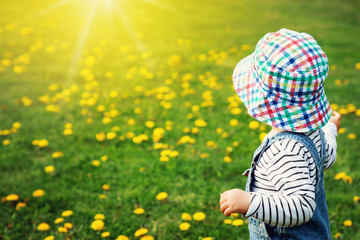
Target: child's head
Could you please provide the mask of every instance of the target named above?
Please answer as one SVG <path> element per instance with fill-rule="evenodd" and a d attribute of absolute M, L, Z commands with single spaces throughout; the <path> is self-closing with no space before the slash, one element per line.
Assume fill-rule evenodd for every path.
<path fill-rule="evenodd" d="M 324 91 L 324 82 L 328 72 L 328 61 L 326 55 L 313 37 L 306 33 L 300 33 L 286 29 L 282 29 L 277 32 L 266 34 L 257 44 L 254 53 L 243 59 L 237 65 L 233 74 L 233 83 L 236 91 L 241 100 L 247 108 L 250 115 L 256 119 L 271 126 L 285 130 L 297 132 L 308 132 L 322 127 L 328 122 L 332 111 Z"/>

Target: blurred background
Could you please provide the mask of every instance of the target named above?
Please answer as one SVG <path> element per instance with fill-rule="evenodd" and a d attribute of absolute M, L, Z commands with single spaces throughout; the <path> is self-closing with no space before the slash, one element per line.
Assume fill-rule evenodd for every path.
<path fill-rule="evenodd" d="M 218 197 L 221 192 L 236 187 L 244 187 L 246 179 L 240 174 L 249 166 L 253 152 L 271 127 L 253 122 L 233 90 L 231 78 L 233 70 L 239 60 L 252 53 L 258 40 L 267 33 L 285 28 L 312 34 L 329 58 L 330 71 L 325 86 L 327 96 L 333 108 L 343 115 L 342 126 L 338 139 L 338 158 L 334 166 L 325 173 L 332 233 L 335 239 L 359 239 L 359 182 L 360 172 L 357 162 L 359 156 L 359 126 L 360 26 L 360 2 L 356 0 L 279 1 L 221 0 L 208 1 L 148 0 L 57 0 L 15 1 L 3 0 L 0 12 L 0 198 L 0 239 L 224 239 L 248 239 L 247 220 L 240 216 L 224 217 L 218 208 Z"/>

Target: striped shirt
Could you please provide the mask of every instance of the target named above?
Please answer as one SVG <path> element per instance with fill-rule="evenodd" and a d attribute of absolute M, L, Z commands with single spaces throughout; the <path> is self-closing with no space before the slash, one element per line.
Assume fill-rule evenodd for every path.
<path fill-rule="evenodd" d="M 252 197 L 250 206 L 244 217 L 248 217 L 252 216 L 264 222 L 273 226 L 280 226 L 289 227 L 302 224 L 310 220 L 316 207 L 315 196 L 315 188 L 317 181 L 316 168 L 314 159 L 308 149 L 301 143 L 291 139 L 281 139 L 274 142 L 262 155 L 254 171 L 254 179 L 251 186 L 252 192 Z M 331 167 L 335 161 L 337 144 L 336 143 L 337 129 L 334 124 L 329 123 L 322 128 L 325 136 L 326 146 L 326 155 L 324 165 L 324 169 Z M 319 130 L 306 133 L 314 143 L 319 153 L 321 150 L 321 142 Z"/>

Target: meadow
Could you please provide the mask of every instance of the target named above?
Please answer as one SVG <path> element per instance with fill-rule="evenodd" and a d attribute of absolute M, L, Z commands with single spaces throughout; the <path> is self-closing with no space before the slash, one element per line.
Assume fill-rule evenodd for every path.
<path fill-rule="evenodd" d="M 342 125 L 337 138 L 338 145 L 337 160 L 333 167 L 325 172 L 325 184 L 333 239 L 360 239 L 359 179 L 360 95 L 360 30 L 359 1 L 351 0 L 285 1 L 217 0 L 213 1 L 145 0 L 128 1 L 124 0 L 57 0 L 18 1 L 2 0 L 0 23 L 0 239 L 117 239 L 166 240 L 185 239 L 192 240 L 249 239 L 246 219 L 236 214 L 226 218 L 219 210 L 219 194 L 226 190 L 245 187 L 246 178 L 242 174 L 250 165 L 253 153 L 271 127 L 257 122 L 249 116 L 232 86 L 232 71 L 240 59 L 252 53 L 257 42 L 265 33 L 287 28 L 313 35 L 328 56 L 330 67 L 325 89 L 332 108 L 342 114 Z"/>

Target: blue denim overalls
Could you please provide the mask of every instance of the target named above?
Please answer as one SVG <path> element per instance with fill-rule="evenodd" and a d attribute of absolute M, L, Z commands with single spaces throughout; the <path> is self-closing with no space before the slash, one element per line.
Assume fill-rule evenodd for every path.
<path fill-rule="evenodd" d="M 307 222 L 303 224 L 291 227 L 272 226 L 258 220 L 253 217 L 249 217 L 249 225 L 250 239 L 297 239 L 322 240 L 331 239 L 329 219 L 325 193 L 323 171 L 323 167 L 325 155 L 325 142 L 322 130 L 320 128 L 321 144 L 321 157 L 315 145 L 309 137 L 303 134 L 285 131 L 277 134 L 270 138 L 266 138 L 254 153 L 251 168 L 247 170 L 248 176 L 246 187 L 247 192 L 251 192 L 251 182 L 254 176 L 254 170 L 262 154 L 271 144 L 280 139 L 293 139 L 302 143 L 310 152 L 315 160 L 317 172 L 317 183 L 315 188 L 316 194 L 316 208 L 311 219 Z"/>

